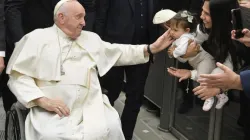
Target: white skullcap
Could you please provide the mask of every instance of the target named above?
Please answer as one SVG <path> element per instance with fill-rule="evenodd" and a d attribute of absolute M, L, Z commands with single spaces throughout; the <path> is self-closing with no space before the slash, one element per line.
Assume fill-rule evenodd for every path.
<path fill-rule="evenodd" d="M 153 23 L 156 24 L 160 24 L 168 21 L 176 15 L 177 13 L 169 9 L 164 9 L 166 10 L 161 10 L 155 14 L 154 18 L 153 19 Z"/>
<path fill-rule="evenodd" d="M 60 0 L 56 5 L 54 9 L 54 15 L 56 15 L 61 6 L 65 3 L 70 1 L 72 0 Z"/>

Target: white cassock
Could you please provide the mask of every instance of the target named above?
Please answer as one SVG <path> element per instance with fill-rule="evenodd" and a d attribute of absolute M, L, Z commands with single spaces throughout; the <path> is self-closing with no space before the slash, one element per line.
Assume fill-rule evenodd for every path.
<path fill-rule="evenodd" d="M 22 104 L 31 109 L 26 119 L 25 126 L 26 140 L 125 140 L 122 131 L 119 116 L 116 110 L 111 106 L 107 97 L 102 94 L 98 78 L 98 72 L 101 77 L 113 66 L 126 65 L 131 65 L 148 62 L 148 57 L 145 57 L 143 52 L 145 45 L 130 45 L 112 44 L 102 41 L 99 36 L 92 32 L 82 31 L 81 36 L 75 41 L 70 40 L 55 24 L 52 28 L 38 29 L 26 35 L 17 43 L 14 51 L 7 68 L 7 73 L 11 76 L 8 85 L 11 90 Z M 67 106 L 70 110 L 71 114 L 67 117 L 60 118 L 57 114 L 45 110 L 35 105 L 33 100 L 44 96 L 53 99 L 61 99 Z M 66 75 L 61 75 L 61 68 L 60 70 L 61 60 L 63 63 L 63 69 Z"/>

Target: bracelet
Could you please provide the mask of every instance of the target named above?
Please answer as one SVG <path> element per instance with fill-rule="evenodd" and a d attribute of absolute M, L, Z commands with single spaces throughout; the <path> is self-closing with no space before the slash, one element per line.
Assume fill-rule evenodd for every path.
<path fill-rule="evenodd" d="M 147 51 L 149 54 L 149 60 L 151 63 L 155 63 L 154 62 L 153 54 L 150 48 L 150 45 L 147 46 Z"/>
<path fill-rule="evenodd" d="M 154 55 L 153 54 L 150 48 L 150 45 L 148 45 L 147 47 L 147 51 L 150 55 Z"/>

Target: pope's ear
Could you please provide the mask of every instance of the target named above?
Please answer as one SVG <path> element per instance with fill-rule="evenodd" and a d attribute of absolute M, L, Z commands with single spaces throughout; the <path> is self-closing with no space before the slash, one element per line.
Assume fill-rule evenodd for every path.
<path fill-rule="evenodd" d="M 56 18 L 57 18 L 57 20 L 60 24 L 64 24 L 65 18 L 65 17 L 63 13 L 59 13 Z"/>

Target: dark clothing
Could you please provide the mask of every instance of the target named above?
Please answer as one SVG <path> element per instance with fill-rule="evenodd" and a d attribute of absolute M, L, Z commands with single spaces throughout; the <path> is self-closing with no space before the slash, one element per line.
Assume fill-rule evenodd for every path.
<path fill-rule="evenodd" d="M 193 13 L 195 13 L 199 16 L 201 14 L 201 10 L 203 2 L 203 0 L 178 0 L 178 2 L 173 0 L 160 0 L 160 5 L 159 3 L 161 9 L 170 9 L 176 12 L 177 12 L 181 10 L 188 10 Z"/>
<path fill-rule="evenodd" d="M 82 29 L 88 31 L 93 31 L 94 30 L 94 26 L 95 22 L 96 12 L 94 11 L 90 11 L 92 12 L 88 12 L 85 17 L 85 24 L 86 24 L 84 28 Z"/>
<path fill-rule="evenodd" d="M 103 40 L 113 43 L 123 43 L 127 44 L 132 42 L 133 40 L 135 29 L 135 11 L 139 9 L 135 9 L 135 0 L 100 0 L 97 4 L 98 8 L 97 9 L 96 21 L 95 26 L 95 32 L 101 36 Z M 154 15 L 159 9 L 155 5 L 157 4 L 158 0 L 148 0 L 148 4 L 147 8 L 148 14 L 147 19 L 149 36 L 149 41 L 151 42 L 155 41 L 158 35 L 159 34 L 155 31 L 157 30 L 157 26 L 152 24 L 152 20 Z"/>
<path fill-rule="evenodd" d="M 148 7 L 147 9 L 148 4 L 147 0 L 136 0 L 134 1 L 135 5 L 135 9 L 136 9 L 134 12 L 134 20 L 133 18 L 135 25 L 135 30 L 133 40 L 132 42 L 133 44 L 146 43 L 149 41 L 148 22 L 147 23 L 148 17 Z"/>
<path fill-rule="evenodd" d="M 238 121 L 238 122 L 242 122 L 243 126 L 244 134 L 244 140 L 249 140 L 250 138 L 250 119 L 249 121 L 250 115 L 250 95 L 249 82 L 246 81 L 249 81 L 249 71 L 242 71 L 240 74 L 242 84 L 243 88 L 243 91 L 240 92 L 240 115 Z M 246 47 L 245 45 L 238 42 L 235 42 L 237 46 L 236 45 L 237 52 L 237 56 L 242 60 L 244 60 L 244 64 L 242 64 L 242 68 L 240 69 L 245 69 L 250 66 L 250 56 L 249 58 L 250 52 L 250 48 Z M 241 7 L 240 6 L 243 20 L 243 24 L 244 28 L 250 28 L 250 24 L 249 23 L 250 19 L 249 15 L 250 11 L 248 8 Z"/>
<path fill-rule="evenodd" d="M 103 40 L 113 43 L 134 44 L 148 44 L 154 42 L 158 36 L 157 27 L 152 22 L 154 14 L 159 10 L 156 7 L 157 0 L 100 0 L 98 4 L 96 21 L 95 26 L 95 32 L 101 36 Z M 121 117 L 122 127 L 126 140 L 131 140 L 133 135 L 138 113 L 142 104 L 144 92 L 144 88 L 148 73 L 149 67 L 149 63 L 143 64 L 130 66 L 116 67 L 112 68 L 105 76 L 101 78 L 101 86 L 108 90 L 108 97 L 112 105 L 114 105 L 114 101 L 118 98 L 123 86 L 124 72 L 126 75 L 126 97 L 125 106 Z"/>
<path fill-rule="evenodd" d="M 243 90 L 246 94 L 248 97 L 249 99 L 250 97 L 250 83 L 249 85 L 250 81 L 250 70 L 245 70 L 247 71 L 243 71 L 240 73 L 240 77 Z"/>
<path fill-rule="evenodd" d="M 6 47 L 5 40 L 5 33 L 4 18 L 4 0 L 0 0 L 0 51 L 5 51 Z"/>
<path fill-rule="evenodd" d="M 96 11 L 96 1 L 99 1 L 97 0 L 81 0 L 86 12 L 87 13 Z"/>

